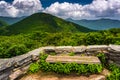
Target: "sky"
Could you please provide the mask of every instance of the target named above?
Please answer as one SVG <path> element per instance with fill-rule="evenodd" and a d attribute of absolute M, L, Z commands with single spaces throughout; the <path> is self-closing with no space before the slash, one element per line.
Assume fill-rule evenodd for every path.
<path fill-rule="evenodd" d="M 51 5 L 52 3 L 57 2 L 63 3 L 64 2 L 74 3 L 78 3 L 83 5 L 91 3 L 93 0 L 40 0 L 42 4 L 43 7 L 45 8 Z M 14 0 L 4 0 L 7 2 L 12 2 Z"/>
<path fill-rule="evenodd" d="M 85 19 L 94 19 L 105 18 L 116 19 L 120 20 L 120 0 L 3 0 L 5 1 L 1 0 L 0 1 L 0 16 L 13 17 L 29 16 L 29 15 L 39 12 L 43 12 L 51 14 L 59 17 L 62 18 L 66 19 L 67 18 L 71 18 L 76 20 Z"/>

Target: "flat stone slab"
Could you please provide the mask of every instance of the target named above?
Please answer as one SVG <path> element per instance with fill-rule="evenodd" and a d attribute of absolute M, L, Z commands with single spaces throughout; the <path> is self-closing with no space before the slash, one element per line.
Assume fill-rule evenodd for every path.
<path fill-rule="evenodd" d="M 58 62 L 65 63 L 73 63 L 74 62 L 80 64 L 100 64 L 101 63 L 99 59 L 97 58 L 99 57 L 89 56 L 51 56 L 49 55 L 46 60 L 46 62 L 54 63 Z"/>
<path fill-rule="evenodd" d="M 59 46 L 55 48 L 55 52 L 58 53 L 68 53 L 73 52 L 73 47 L 71 46 Z"/>
<path fill-rule="evenodd" d="M 111 51 L 112 50 L 118 52 L 120 52 L 120 45 L 109 45 Z"/>
<path fill-rule="evenodd" d="M 103 50 L 107 50 L 108 48 L 108 46 L 106 45 L 90 45 L 92 46 L 87 46 L 87 50 L 85 51 L 96 51 Z"/>
<path fill-rule="evenodd" d="M 85 46 L 76 46 L 74 47 L 73 48 L 73 52 L 76 53 L 80 53 L 85 52 L 85 51 L 87 47 Z"/>

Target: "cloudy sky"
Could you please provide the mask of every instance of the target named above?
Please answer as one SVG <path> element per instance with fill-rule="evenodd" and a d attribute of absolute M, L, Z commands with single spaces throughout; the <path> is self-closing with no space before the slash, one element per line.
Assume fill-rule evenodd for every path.
<path fill-rule="evenodd" d="M 65 18 L 80 19 L 78 20 L 83 19 L 93 19 L 104 18 L 119 19 L 120 21 L 120 0 L 5 0 L 1 0 L 0 3 L 0 16 L 15 17 L 28 16 L 34 13 L 39 12 L 43 12 L 52 14 L 58 16 L 62 18 Z"/>

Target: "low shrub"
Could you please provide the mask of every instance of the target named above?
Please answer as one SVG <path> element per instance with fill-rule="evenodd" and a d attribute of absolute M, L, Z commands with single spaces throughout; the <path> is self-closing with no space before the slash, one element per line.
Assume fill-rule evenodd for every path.
<path fill-rule="evenodd" d="M 64 64 L 59 62 L 55 63 L 50 63 L 45 61 L 48 55 L 47 54 L 43 55 L 43 53 L 40 58 L 40 63 L 39 61 L 40 69 L 47 72 L 52 72 L 52 71 L 57 73 L 66 74 L 70 74 L 71 72 L 75 72 L 79 74 L 83 74 L 86 73 L 84 74 L 89 73 L 100 73 L 103 69 L 102 65 L 100 64 L 84 64 L 70 63 L 66 63 Z"/>
<path fill-rule="evenodd" d="M 104 53 L 99 53 L 97 56 L 100 60 L 103 66 L 105 67 L 107 62 L 106 59 L 106 58 Z"/>
<path fill-rule="evenodd" d="M 57 54 L 55 52 L 51 52 L 51 53 L 49 54 L 53 56 Z"/>
<path fill-rule="evenodd" d="M 74 56 L 75 54 L 76 53 L 73 52 L 69 53 L 69 56 Z"/>
<path fill-rule="evenodd" d="M 108 68 L 110 71 L 111 69 L 111 73 L 108 77 L 107 75 L 107 80 L 120 80 L 120 67 L 118 67 L 118 66 L 114 64 L 110 64 Z"/>
<path fill-rule="evenodd" d="M 19 45 L 14 45 L 10 46 L 7 50 L 6 48 L 6 51 L 2 54 L 0 56 L 2 56 L 2 58 L 9 58 L 13 56 L 16 56 L 21 55 L 29 51 L 29 49 L 23 44 L 17 44 Z"/>
<path fill-rule="evenodd" d="M 39 71 L 40 69 L 39 64 L 37 63 L 32 63 L 29 68 L 29 72 L 31 73 L 35 73 Z"/>

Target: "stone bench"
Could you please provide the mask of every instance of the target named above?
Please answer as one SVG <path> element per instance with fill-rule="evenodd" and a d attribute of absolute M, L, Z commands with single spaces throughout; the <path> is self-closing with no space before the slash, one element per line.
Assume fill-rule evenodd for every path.
<path fill-rule="evenodd" d="M 80 64 L 100 64 L 101 63 L 99 59 L 97 58 L 99 57 L 89 56 L 51 56 L 49 55 L 46 60 L 46 62 L 53 63 L 59 62 L 64 63 L 73 63 L 74 62 Z"/>

